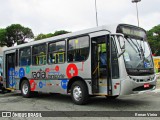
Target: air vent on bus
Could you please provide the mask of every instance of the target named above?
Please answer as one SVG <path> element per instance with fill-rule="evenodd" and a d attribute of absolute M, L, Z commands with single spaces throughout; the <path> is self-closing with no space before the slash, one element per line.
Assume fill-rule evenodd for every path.
<path fill-rule="evenodd" d="M 146 79 L 137 79 L 130 77 L 132 79 L 136 82 L 149 82 L 154 80 L 154 75 L 153 77 Z"/>

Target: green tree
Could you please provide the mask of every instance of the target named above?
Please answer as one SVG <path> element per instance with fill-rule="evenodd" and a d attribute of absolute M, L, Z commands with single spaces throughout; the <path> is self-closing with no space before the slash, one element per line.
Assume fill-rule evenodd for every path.
<path fill-rule="evenodd" d="M 70 33 L 70 32 L 63 30 L 58 30 L 60 31 L 55 31 L 55 33 L 51 34 L 53 33 L 43 34 L 42 33 L 38 35 L 35 39 L 35 40 L 39 40 L 52 37 L 55 36 L 62 35 L 63 34 Z"/>
<path fill-rule="evenodd" d="M 34 35 L 31 29 L 27 27 L 24 27 L 19 24 L 13 24 L 9 26 L 6 28 L 6 42 L 8 47 L 13 46 L 16 42 L 17 44 L 21 44 L 25 43 L 25 39 L 28 38 L 33 38 L 34 36 Z"/>
<path fill-rule="evenodd" d="M 54 36 L 63 35 L 61 34 L 71 33 L 69 32 L 64 30 L 60 30 L 58 31 L 54 31 L 56 32 L 52 35 Z"/>
<path fill-rule="evenodd" d="M 36 38 L 35 36 L 35 40 L 39 40 L 47 38 L 46 37 L 46 35 L 41 33 L 42 34 L 39 34 Z"/>
<path fill-rule="evenodd" d="M 46 34 L 46 38 L 53 37 L 55 35 L 51 33 L 47 33 L 49 34 Z"/>
<path fill-rule="evenodd" d="M 156 56 L 160 56 L 160 25 L 158 25 L 154 27 L 150 30 L 148 31 L 147 32 L 148 41 L 151 47 L 152 53 L 156 55 Z"/>
<path fill-rule="evenodd" d="M 0 46 L 2 47 L 7 45 L 5 41 L 6 39 L 6 29 L 0 29 Z"/>

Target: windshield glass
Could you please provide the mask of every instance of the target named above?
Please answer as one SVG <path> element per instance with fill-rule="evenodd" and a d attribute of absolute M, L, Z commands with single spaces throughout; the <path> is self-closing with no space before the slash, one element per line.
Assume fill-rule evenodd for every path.
<path fill-rule="evenodd" d="M 126 66 L 126 68 L 141 69 L 146 69 L 153 68 L 153 63 L 151 53 L 149 46 L 147 42 L 142 40 L 130 38 L 126 38 L 125 45 L 125 49 L 124 58 Z"/>

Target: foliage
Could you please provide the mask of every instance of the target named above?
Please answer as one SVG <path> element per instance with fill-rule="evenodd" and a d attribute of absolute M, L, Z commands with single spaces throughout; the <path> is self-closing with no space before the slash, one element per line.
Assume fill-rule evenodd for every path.
<path fill-rule="evenodd" d="M 39 40 L 51 37 L 54 35 L 52 33 L 46 34 L 42 34 L 42 33 L 38 35 L 35 39 L 35 40 Z"/>
<path fill-rule="evenodd" d="M 154 27 L 150 30 L 148 31 L 147 32 L 148 41 L 151 47 L 152 53 L 157 56 L 160 56 L 160 25 L 158 25 Z"/>
<path fill-rule="evenodd" d="M 52 37 L 55 36 L 62 35 L 63 34 L 70 33 L 70 32 L 63 30 L 58 30 L 60 31 L 55 31 L 55 33 L 51 34 L 53 33 L 43 34 L 42 33 L 38 35 L 35 39 L 35 40 L 39 40 Z"/>
<path fill-rule="evenodd" d="M 6 29 L 0 29 L 0 46 L 2 47 L 6 45 L 7 45 L 5 41 L 6 35 Z"/>
<path fill-rule="evenodd" d="M 7 33 L 7 37 L 6 35 L 7 41 L 5 42 L 7 42 L 9 46 L 13 46 L 15 43 L 20 44 L 25 43 L 25 39 L 28 38 L 33 38 L 34 36 L 34 34 L 33 34 L 31 29 L 27 27 L 24 27 L 19 24 L 12 24 L 12 25 L 7 27 L 6 29 Z"/>
<path fill-rule="evenodd" d="M 56 32 L 52 35 L 55 36 L 62 35 L 63 34 L 70 33 L 70 32 L 63 30 L 59 30 L 61 31 L 54 31 Z"/>
<path fill-rule="evenodd" d="M 0 43 L 1 46 L 5 46 L 5 44 L 8 48 L 9 47 L 13 46 L 16 42 L 17 44 L 21 44 L 25 43 L 25 39 L 28 38 L 33 38 L 34 36 L 34 35 L 31 29 L 27 27 L 24 27 L 19 24 L 13 24 L 7 27 L 5 28 L 7 29 L 0 29 L 0 38 L 2 35 L 2 39 L 1 37 L 0 40 L 1 45 Z"/>

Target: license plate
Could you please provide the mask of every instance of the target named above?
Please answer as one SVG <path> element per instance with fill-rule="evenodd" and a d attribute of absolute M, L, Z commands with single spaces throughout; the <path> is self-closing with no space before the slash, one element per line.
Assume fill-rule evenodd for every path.
<path fill-rule="evenodd" d="M 148 84 L 147 82 L 145 85 L 144 83 L 144 88 L 149 88 L 150 86 L 149 82 Z"/>

